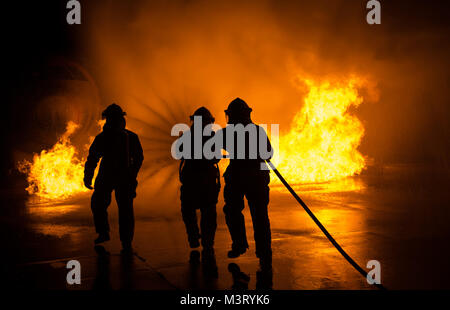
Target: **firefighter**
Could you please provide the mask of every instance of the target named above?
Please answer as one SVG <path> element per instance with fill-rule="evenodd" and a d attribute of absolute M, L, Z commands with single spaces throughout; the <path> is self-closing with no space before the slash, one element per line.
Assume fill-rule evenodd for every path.
<path fill-rule="evenodd" d="M 195 160 L 194 147 L 191 146 L 192 154 L 187 158 L 182 158 L 180 163 L 179 174 L 181 185 L 180 189 L 181 211 L 183 220 L 185 225 L 190 248 L 196 248 L 200 246 L 200 239 L 201 241 L 203 258 L 212 257 L 214 253 L 214 238 L 217 225 L 216 220 L 216 206 L 220 189 L 220 175 L 218 165 L 219 159 L 206 159 L 202 153 L 201 158 Z M 190 117 L 192 125 L 189 131 L 183 134 L 190 134 L 190 145 L 195 146 L 195 139 L 202 139 L 201 145 L 202 147 L 209 137 L 203 137 L 203 135 L 195 136 L 194 131 L 195 122 L 200 121 L 202 130 L 208 125 L 214 123 L 214 118 L 208 109 L 204 107 L 200 107 Z M 197 221 L 197 210 L 200 210 L 201 217 L 200 222 L 200 230 Z"/>
<path fill-rule="evenodd" d="M 94 173 L 98 163 L 101 158 L 100 167 L 95 181 L 94 190 L 91 200 L 91 208 L 93 215 L 95 227 L 98 237 L 94 242 L 98 244 L 110 240 L 107 209 L 111 202 L 111 195 L 114 190 L 119 212 L 119 234 L 124 252 L 131 252 L 134 232 L 134 223 L 133 200 L 136 196 L 137 176 L 143 161 L 143 151 L 138 136 L 134 133 L 126 129 L 125 113 L 119 105 L 113 103 L 102 112 L 102 118 L 106 120 L 103 131 L 96 136 L 89 150 L 89 154 L 85 164 L 84 183 L 87 188 L 94 189 L 91 185 Z"/>
<path fill-rule="evenodd" d="M 232 241 L 232 246 L 227 257 L 235 258 L 245 253 L 249 246 L 247 241 L 244 216 L 242 212 L 244 208 L 244 197 L 246 197 L 252 218 L 256 251 L 256 255 L 260 260 L 261 267 L 266 270 L 271 269 L 272 258 L 270 222 L 268 217 L 269 187 L 270 176 L 265 161 L 271 157 L 273 153 L 269 140 L 263 128 L 253 123 L 251 119 L 251 108 L 241 98 L 235 98 L 225 111 L 228 125 L 222 130 L 224 139 L 224 149 L 230 152 L 229 141 L 234 141 L 233 154 L 230 153 L 230 162 L 224 174 L 224 196 L 225 204 L 223 210 Z M 246 131 L 245 138 L 243 145 L 238 143 L 236 125 L 247 128 L 253 126 L 257 134 L 253 137 Z M 269 155 L 262 159 L 259 151 L 255 158 L 249 155 L 252 143 L 260 150 L 261 141 L 265 141 L 265 149 Z M 245 151 L 245 156 L 240 158 L 236 155 Z M 235 136 L 231 139 L 226 138 L 231 135 Z M 256 141 L 250 141 L 250 139 L 256 139 Z"/>

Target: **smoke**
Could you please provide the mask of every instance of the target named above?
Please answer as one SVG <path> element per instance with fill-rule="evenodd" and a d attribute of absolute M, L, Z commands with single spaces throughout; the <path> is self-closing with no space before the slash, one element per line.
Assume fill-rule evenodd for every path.
<path fill-rule="evenodd" d="M 369 81 L 363 90 L 364 102 L 354 113 L 363 121 L 366 131 L 360 151 L 382 163 L 427 161 L 448 165 L 449 126 L 444 116 L 449 112 L 446 95 L 449 85 L 448 56 L 449 46 L 449 21 L 443 2 L 424 3 L 411 1 L 382 2 L 382 24 L 375 26 L 366 24 L 365 1 L 200 1 L 133 1 L 133 3 L 105 1 L 86 4 L 85 24 L 89 27 L 81 40 L 88 59 L 87 66 L 98 84 L 104 105 L 117 101 L 128 113 L 128 127 L 140 135 L 145 151 L 145 163 L 141 178 L 152 185 L 154 192 L 172 197 L 177 185 L 177 162 L 170 158 L 170 146 L 174 138 L 170 136 L 170 128 L 177 122 L 187 123 L 189 115 L 199 106 L 208 106 L 220 125 L 225 125 L 223 110 L 234 97 L 242 97 L 253 109 L 253 119 L 259 123 L 279 123 L 281 133 L 288 131 L 292 118 L 303 106 L 304 90 L 298 82 L 300 77 L 310 77 L 318 80 L 330 77 L 337 79 L 357 75 Z"/>

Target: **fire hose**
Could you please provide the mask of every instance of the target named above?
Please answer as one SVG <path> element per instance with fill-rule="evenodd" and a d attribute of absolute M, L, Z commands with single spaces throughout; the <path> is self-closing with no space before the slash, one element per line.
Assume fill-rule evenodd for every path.
<path fill-rule="evenodd" d="M 344 250 L 337 242 L 318 219 L 304 202 L 287 182 L 277 169 L 271 162 L 269 159 L 266 161 L 270 167 L 274 172 L 283 184 L 297 201 L 309 215 L 315 223 L 325 235 L 327 238 L 345 259 L 365 278 L 367 279 L 368 273 L 353 260 Z M 384 286 L 380 284 L 374 283 L 377 288 L 384 290 L 387 290 Z"/>

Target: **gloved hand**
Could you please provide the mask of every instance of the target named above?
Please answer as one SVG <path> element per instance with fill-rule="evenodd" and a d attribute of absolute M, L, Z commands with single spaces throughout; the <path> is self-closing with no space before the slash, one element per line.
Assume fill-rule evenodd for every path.
<path fill-rule="evenodd" d="M 86 178 L 85 177 L 84 182 L 85 187 L 91 190 L 93 189 L 92 184 L 91 186 L 92 180 L 90 180 Z"/>

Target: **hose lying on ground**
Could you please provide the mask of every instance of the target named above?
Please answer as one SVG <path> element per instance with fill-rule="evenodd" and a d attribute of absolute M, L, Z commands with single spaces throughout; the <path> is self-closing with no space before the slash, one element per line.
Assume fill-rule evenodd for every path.
<path fill-rule="evenodd" d="M 297 201 L 304 209 L 329 240 L 345 259 L 363 276 L 367 279 L 367 272 L 356 263 L 343 249 L 336 241 L 322 224 L 303 201 L 296 193 L 276 168 L 269 159 L 265 162 L 267 162 L 270 167 L 274 172 L 283 184 Z M 386 288 L 380 284 L 373 284 L 380 289 L 385 290 Z"/>

